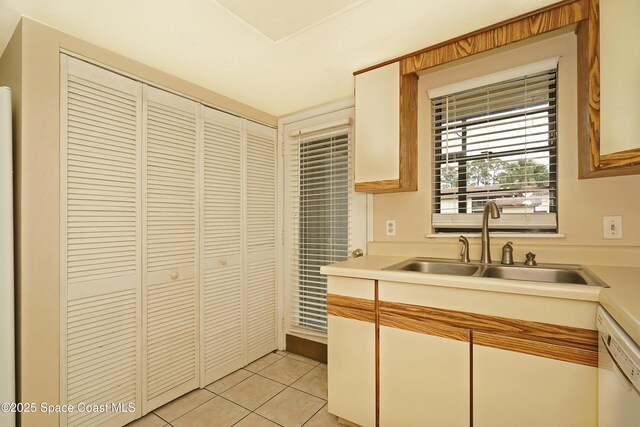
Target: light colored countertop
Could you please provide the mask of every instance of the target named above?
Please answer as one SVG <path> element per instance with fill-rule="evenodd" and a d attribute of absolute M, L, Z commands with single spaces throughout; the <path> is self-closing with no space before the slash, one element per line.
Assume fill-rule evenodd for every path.
<path fill-rule="evenodd" d="M 568 284 L 554 284 L 526 281 L 518 281 L 490 278 L 442 275 L 417 272 L 383 270 L 387 267 L 405 261 L 409 257 L 401 257 L 375 255 L 356 258 L 320 268 L 322 274 L 380 280 L 489 291 L 588 301 L 599 301 L 603 306 L 636 342 L 640 344 L 640 268 L 622 267 L 587 266 L 593 273 L 610 286 L 610 288 Z"/>

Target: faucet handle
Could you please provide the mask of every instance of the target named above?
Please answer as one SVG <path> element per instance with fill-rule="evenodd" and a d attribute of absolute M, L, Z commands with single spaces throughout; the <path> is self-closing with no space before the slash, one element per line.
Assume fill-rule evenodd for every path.
<path fill-rule="evenodd" d="M 502 251 L 502 259 L 501 263 L 507 265 L 512 265 L 514 264 L 513 257 L 513 242 L 509 241 L 503 246 Z"/>
<path fill-rule="evenodd" d="M 531 252 L 528 252 L 526 255 L 526 260 L 524 264 L 528 266 L 536 266 L 537 264 L 536 260 L 535 259 L 535 254 Z"/>
<path fill-rule="evenodd" d="M 462 249 L 460 255 L 461 257 L 461 261 L 466 263 L 470 262 L 469 251 L 469 244 L 467 238 L 461 235 L 459 238 L 459 242 L 463 243 L 462 244 Z"/>

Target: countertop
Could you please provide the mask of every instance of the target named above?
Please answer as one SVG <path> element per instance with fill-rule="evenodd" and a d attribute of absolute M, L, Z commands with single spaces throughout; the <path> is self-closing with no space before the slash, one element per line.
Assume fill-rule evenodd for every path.
<path fill-rule="evenodd" d="M 524 281 L 519 281 L 515 286 L 513 281 L 491 278 L 440 275 L 417 272 L 383 270 L 387 267 L 405 261 L 408 257 L 369 255 L 322 267 L 321 273 L 330 275 L 440 286 L 550 297 L 591 301 L 598 301 L 636 342 L 640 344 L 640 268 L 623 267 L 585 266 L 611 287 L 609 288 L 567 284 L 554 284 Z"/>

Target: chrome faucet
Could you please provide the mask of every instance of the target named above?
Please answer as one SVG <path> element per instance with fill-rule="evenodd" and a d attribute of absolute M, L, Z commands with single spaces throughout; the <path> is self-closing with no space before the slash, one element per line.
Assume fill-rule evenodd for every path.
<path fill-rule="evenodd" d="M 500 218 L 500 212 L 495 202 L 490 201 L 485 204 L 483 212 L 482 227 L 482 242 L 481 257 L 480 262 L 488 264 L 491 263 L 490 246 L 490 239 L 488 226 L 489 218 L 489 211 L 491 214 L 491 218 L 494 219 Z"/>

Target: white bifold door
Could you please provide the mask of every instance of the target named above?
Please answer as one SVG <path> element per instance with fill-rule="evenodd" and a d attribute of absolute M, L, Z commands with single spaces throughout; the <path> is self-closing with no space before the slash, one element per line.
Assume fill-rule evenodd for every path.
<path fill-rule="evenodd" d="M 80 426 L 103 424 L 108 425 L 122 425 L 141 415 L 141 300 L 140 287 L 142 270 L 141 263 L 142 214 L 140 165 L 142 142 L 142 84 L 66 56 L 62 54 L 61 59 L 61 208 L 61 378 L 61 404 L 135 404 L 135 411 L 130 413 L 121 411 L 60 413 L 61 425 Z"/>
<path fill-rule="evenodd" d="M 276 312 L 276 155 L 275 130 L 207 107 L 203 107 L 203 143 L 202 227 L 203 231 L 202 252 L 203 283 L 201 287 L 202 304 L 201 325 L 203 340 L 202 356 L 203 364 L 203 382 L 207 384 L 237 369 L 271 351 L 277 347 Z"/>
<path fill-rule="evenodd" d="M 198 288 L 199 284 L 198 263 L 198 195 L 197 187 L 198 103 L 152 87 L 144 86 L 143 191 L 144 230 L 143 239 L 143 379 L 143 396 L 146 412 L 166 403 L 199 386 L 199 367 Z"/>
<path fill-rule="evenodd" d="M 60 403 L 109 405 L 105 412 L 74 412 L 60 414 L 60 425 L 123 425 L 198 387 L 203 387 L 277 348 L 276 297 L 276 137 L 275 129 L 210 108 L 190 99 L 141 83 L 100 67 L 61 54 L 61 164 L 60 243 L 61 372 Z"/>

